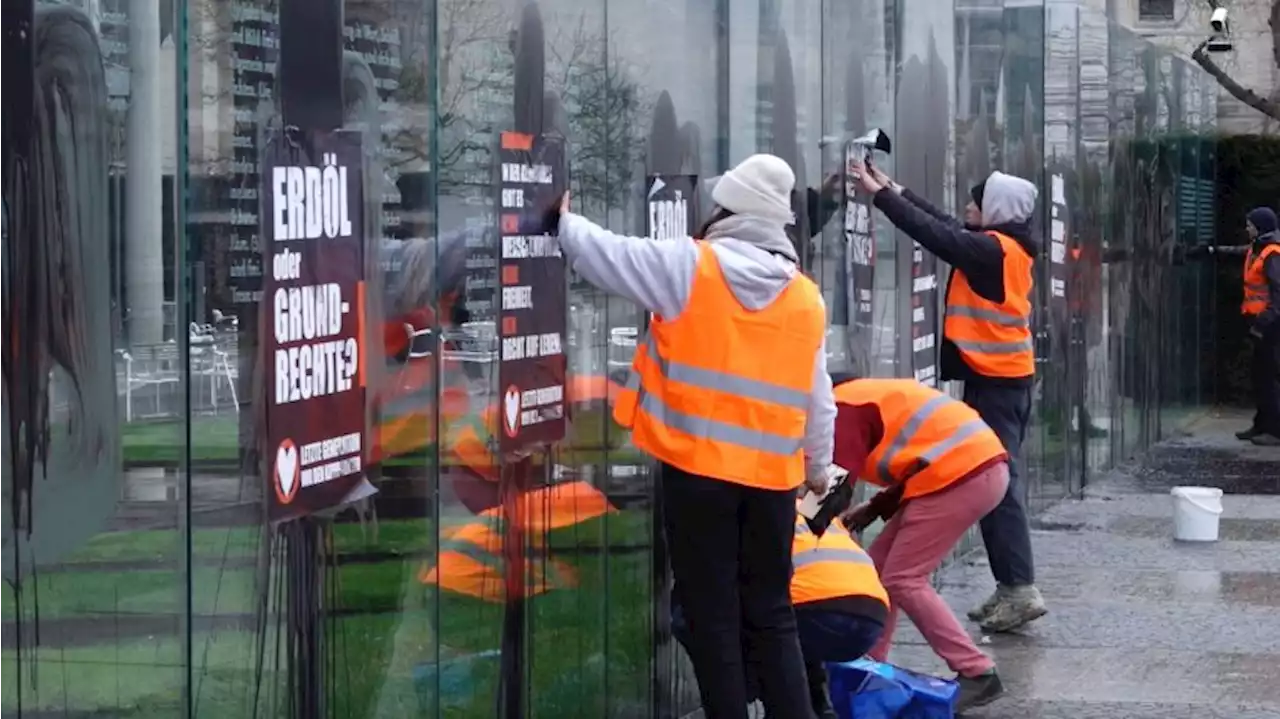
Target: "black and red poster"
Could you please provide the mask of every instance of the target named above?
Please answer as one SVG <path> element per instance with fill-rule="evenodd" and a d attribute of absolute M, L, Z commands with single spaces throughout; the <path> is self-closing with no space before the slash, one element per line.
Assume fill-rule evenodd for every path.
<path fill-rule="evenodd" d="M 937 258 L 914 241 L 912 245 L 911 282 L 911 352 L 913 376 L 919 383 L 932 387 L 938 387 L 938 301 Z"/>
<path fill-rule="evenodd" d="M 698 217 L 697 198 L 697 176 L 685 174 L 656 174 L 646 177 L 645 236 L 655 239 L 667 239 L 692 237 Z"/>
<path fill-rule="evenodd" d="M 338 505 L 362 479 L 366 449 L 365 389 L 362 353 L 364 238 L 361 136 L 358 132 L 332 131 L 273 137 L 264 151 L 261 229 L 264 249 L 264 321 L 261 330 L 265 367 L 265 450 L 270 466 L 270 519 L 291 519 Z"/>
<path fill-rule="evenodd" d="M 1051 174 L 1050 221 L 1049 265 L 1050 269 L 1050 303 L 1056 313 L 1065 315 L 1064 311 L 1059 311 L 1059 306 L 1065 308 L 1067 295 L 1066 290 L 1068 270 L 1067 260 L 1070 214 L 1064 172 L 1058 171 Z"/>
<path fill-rule="evenodd" d="M 873 297 L 875 254 L 875 242 L 871 208 L 871 197 L 858 189 L 855 173 L 861 171 L 866 149 L 846 142 L 844 153 L 844 206 L 843 229 L 846 243 L 845 264 L 848 334 L 847 342 L 854 367 L 859 373 L 869 374 L 871 348 L 873 340 Z"/>
<path fill-rule="evenodd" d="M 505 454 L 559 441 L 566 433 L 565 403 L 567 306 L 565 262 L 559 250 L 549 211 L 567 187 L 567 166 L 563 139 L 504 131 L 499 145 L 500 179 L 499 185 L 500 287 L 499 327 L 502 340 L 499 368 L 500 409 L 499 448 Z"/>

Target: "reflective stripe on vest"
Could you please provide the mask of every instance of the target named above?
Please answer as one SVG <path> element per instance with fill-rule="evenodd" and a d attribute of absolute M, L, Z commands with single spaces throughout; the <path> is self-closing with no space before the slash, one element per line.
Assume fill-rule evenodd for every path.
<path fill-rule="evenodd" d="M 999 439 L 971 407 L 939 391 L 909 379 L 860 379 L 838 385 L 834 391 L 837 404 L 875 406 L 885 427 L 880 442 L 873 448 L 860 472 L 860 478 L 883 487 L 905 482 L 904 498 L 920 496 L 944 489 L 979 467 L 1007 454 Z"/>
<path fill-rule="evenodd" d="M 880 581 L 872 560 L 837 519 L 821 538 L 814 536 L 803 518 L 798 516 L 795 528 L 795 541 L 793 547 L 793 572 L 791 591 L 793 604 L 800 604 L 842 597 L 865 596 L 877 598 L 888 607 L 888 595 Z"/>
<path fill-rule="evenodd" d="M 913 412 L 886 448 L 876 467 L 877 475 L 884 484 L 892 484 L 896 479 L 890 467 L 893 458 L 906 448 L 921 427 L 937 410 L 957 401 L 946 395 L 941 394 L 929 400 L 922 406 Z M 968 421 L 954 429 L 950 436 L 919 453 L 919 460 L 932 465 L 937 459 L 969 438 L 985 430 L 991 431 L 979 417 Z"/>
<path fill-rule="evenodd" d="M 858 564 L 872 564 L 870 557 L 863 552 L 851 549 L 825 548 L 821 547 L 797 553 L 794 558 L 794 567 L 798 569 L 820 562 L 850 562 Z"/>
<path fill-rule="evenodd" d="M 962 270 L 954 270 L 947 288 L 944 327 L 944 337 L 958 349 L 967 364 L 979 375 L 1001 378 L 1031 377 L 1034 373 L 1034 345 L 1030 327 L 1031 307 L 1031 293 L 1033 288 L 1032 259 L 1016 241 L 1004 234 L 992 231 L 987 233 L 1000 243 L 1003 253 L 1004 303 L 996 304 L 976 294 Z"/>
<path fill-rule="evenodd" d="M 644 391 L 638 371 L 632 366 L 626 385 L 627 389 L 638 393 L 638 406 L 655 420 L 693 436 L 780 455 L 792 454 L 801 450 L 801 439 L 777 435 L 681 413 L 668 407 L 661 399 Z M 807 412 L 808 393 L 736 376 L 674 362 L 661 358 L 653 335 L 648 335 L 643 346 L 649 357 L 654 358 L 660 372 L 666 379 L 702 389 L 727 393 L 789 407 Z"/>
<path fill-rule="evenodd" d="M 1243 279 L 1244 294 L 1241 310 L 1244 315 L 1258 315 L 1265 311 L 1269 304 L 1269 290 L 1268 283 L 1265 273 L 1265 265 L 1267 258 L 1274 254 L 1280 254 L 1280 244 L 1273 243 L 1263 246 L 1259 252 L 1255 253 L 1251 250 L 1246 256 Z"/>
<path fill-rule="evenodd" d="M 798 271 L 772 304 L 757 310 L 746 310 L 734 296 L 710 244 L 698 242 L 699 261 L 685 309 L 671 322 L 655 316 L 644 341 L 638 344 L 628 379 L 614 404 L 614 418 L 622 427 L 632 429 L 632 443 L 658 460 L 692 473 L 770 490 L 792 489 L 803 481 L 804 465 L 802 447 L 814 363 L 825 333 L 825 312 L 818 288 Z"/>
<path fill-rule="evenodd" d="M 1015 328 L 1029 328 L 1029 318 L 1020 316 L 1007 315 L 999 310 L 965 306 L 956 306 L 949 310 L 953 316 L 962 317 L 989 322 L 1003 326 Z"/>

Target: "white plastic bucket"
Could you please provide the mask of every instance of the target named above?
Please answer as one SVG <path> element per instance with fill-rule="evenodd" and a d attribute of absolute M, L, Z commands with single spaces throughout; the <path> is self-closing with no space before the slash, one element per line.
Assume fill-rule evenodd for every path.
<path fill-rule="evenodd" d="M 1176 540 L 1188 542 L 1208 542 L 1217 541 L 1219 537 L 1219 520 L 1223 511 L 1222 502 L 1223 491 L 1217 488 L 1186 486 L 1171 489 L 1174 507 L 1174 536 Z"/>

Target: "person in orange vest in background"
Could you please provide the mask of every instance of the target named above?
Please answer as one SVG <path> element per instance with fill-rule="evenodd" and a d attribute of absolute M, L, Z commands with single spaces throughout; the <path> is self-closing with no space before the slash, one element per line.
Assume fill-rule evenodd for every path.
<path fill-rule="evenodd" d="M 889 605 L 888 594 L 879 579 L 872 561 L 840 520 L 836 519 L 822 536 L 815 535 L 804 517 L 797 514 L 793 550 L 794 572 L 790 588 L 809 685 L 811 706 L 819 719 L 832 719 L 836 716 L 827 691 L 827 678 L 824 663 L 848 662 L 860 658 L 874 647 L 883 632 Z M 677 604 L 672 610 L 672 633 L 687 649 L 689 645 L 688 625 Z M 752 696 L 760 681 L 748 667 L 748 695 Z"/>
<path fill-rule="evenodd" d="M 784 228 L 794 220 L 790 200 L 796 179 L 791 168 L 777 156 L 753 155 L 722 176 L 711 192 L 715 207 L 699 238 L 659 240 L 619 236 L 569 211 L 567 194 L 559 206 L 559 245 L 575 271 L 593 285 L 633 301 L 653 315 L 646 338 L 638 344 L 627 384 L 614 403 L 614 420 L 631 431 L 631 443 L 660 462 L 665 531 L 676 596 L 690 625 L 690 654 L 707 718 L 746 717 L 745 662 L 759 668 L 761 698 L 770 717 L 811 717 L 806 678 L 790 596 L 796 489 L 803 484 L 826 491 L 835 409 L 826 368 L 824 304 L 818 286 L 799 270 L 797 253 Z"/>
<path fill-rule="evenodd" d="M 973 524 L 989 513 L 1005 496 L 1009 481 L 1008 454 L 997 436 L 972 407 L 910 379 L 861 379 L 837 376 L 834 390 L 838 411 L 834 462 L 867 482 L 886 488 L 868 501 L 847 511 L 842 518 L 850 528 L 859 532 L 879 517 L 888 521 L 868 550 L 891 603 L 883 634 L 870 656 L 880 662 L 887 659 L 899 610 L 906 613 L 934 651 L 956 672 L 960 688 L 956 712 L 989 703 L 1004 692 L 992 658 L 980 651 L 949 607 L 932 586 L 930 576 Z"/>
<path fill-rule="evenodd" d="M 874 195 L 874 204 L 894 225 L 952 267 L 945 295 L 945 315 L 940 357 L 940 379 L 964 381 L 963 398 L 998 436 L 1009 455 L 1010 484 L 1005 497 L 979 525 L 997 589 L 968 615 L 987 632 L 1009 632 L 1046 614 L 1047 606 L 1035 584 L 1034 559 L 1018 464 L 1030 417 L 1035 373 L 1034 344 L 1030 326 L 1034 260 L 1040 252 L 1029 225 L 1039 195 L 1036 186 L 1026 180 L 996 171 L 971 190 L 963 224 L 893 181 L 874 167 L 858 174 L 864 190 Z"/>
<path fill-rule="evenodd" d="M 1197 254 L 1203 252 L 1212 255 L 1244 255 L 1242 315 L 1246 318 L 1252 343 L 1252 381 L 1257 407 L 1252 426 L 1235 434 L 1238 438 L 1262 446 L 1280 446 L 1280 230 L 1275 212 L 1268 207 L 1257 207 L 1247 213 L 1246 230 L 1251 244 L 1240 246 L 1207 246 L 1192 251 Z"/>

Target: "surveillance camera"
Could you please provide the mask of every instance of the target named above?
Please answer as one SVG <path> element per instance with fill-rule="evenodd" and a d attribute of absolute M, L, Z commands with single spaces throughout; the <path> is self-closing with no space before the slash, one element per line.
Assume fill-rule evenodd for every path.
<path fill-rule="evenodd" d="M 1210 22 L 1211 28 L 1214 32 L 1219 33 L 1227 32 L 1229 27 L 1228 16 L 1228 12 L 1226 8 L 1222 7 L 1217 7 L 1212 11 Z"/>

